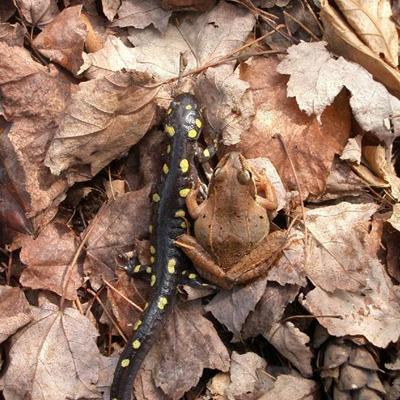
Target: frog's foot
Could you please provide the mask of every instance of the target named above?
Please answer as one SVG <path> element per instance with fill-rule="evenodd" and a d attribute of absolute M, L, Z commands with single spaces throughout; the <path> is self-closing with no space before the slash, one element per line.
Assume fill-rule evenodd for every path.
<path fill-rule="evenodd" d="M 196 240 L 192 235 L 184 234 L 175 239 L 175 245 L 182 249 L 186 255 L 190 258 L 199 274 L 204 279 L 216 285 L 225 289 L 230 289 L 232 286 L 232 282 L 228 279 L 224 270 L 217 264 L 213 258 Z"/>
<path fill-rule="evenodd" d="M 227 275 L 234 284 L 245 284 L 265 275 L 271 267 L 281 256 L 284 249 L 288 247 L 293 241 L 287 238 L 287 233 L 283 231 L 276 231 L 271 233 L 255 248 L 245 257 L 236 264 L 228 271 Z"/>

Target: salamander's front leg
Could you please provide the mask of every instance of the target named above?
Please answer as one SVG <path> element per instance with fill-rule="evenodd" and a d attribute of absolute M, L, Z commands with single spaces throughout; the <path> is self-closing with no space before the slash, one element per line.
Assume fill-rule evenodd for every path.
<path fill-rule="evenodd" d="M 208 281 L 213 283 L 225 289 L 230 289 L 232 285 L 224 270 L 219 266 L 216 263 L 210 254 L 198 243 L 194 237 L 186 234 L 185 234 L 178 237 L 175 241 L 175 245 L 182 249 L 189 258 L 191 259 L 199 274 L 201 276 Z"/>

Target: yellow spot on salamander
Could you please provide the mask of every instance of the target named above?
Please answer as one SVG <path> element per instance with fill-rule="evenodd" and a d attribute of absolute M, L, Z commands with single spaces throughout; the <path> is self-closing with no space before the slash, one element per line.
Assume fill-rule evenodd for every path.
<path fill-rule="evenodd" d="M 156 277 L 157 276 L 153 275 L 152 274 L 150 282 L 150 286 L 154 286 L 154 285 L 156 281 Z"/>
<path fill-rule="evenodd" d="M 211 157 L 210 156 L 210 153 L 208 149 L 207 148 L 203 151 L 203 155 L 207 158 Z"/>
<path fill-rule="evenodd" d="M 155 247 L 151 245 L 150 248 L 150 254 L 154 254 L 153 255 L 157 252 L 156 251 Z"/>
<path fill-rule="evenodd" d="M 187 159 L 182 159 L 180 162 L 180 166 L 182 173 L 184 173 L 188 172 L 189 168 L 189 163 Z"/>
<path fill-rule="evenodd" d="M 152 269 L 149 265 L 146 269 L 146 273 L 151 274 L 152 273 Z"/>
<path fill-rule="evenodd" d="M 202 126 L 202 121 L 199 119 L 195 119 L 195 123 L 198 128 L 200 129 Z"/>
<path fill-rule="evenodd" d="M 191 104 L 187 104 L 189 105 L 186 105 L 185 109 L 186 107 L 186 110 L 191 110 L 192 109 L 192 105 Z"/>
<path fill-rule="evenodd" d="M 184 221 L 180 224 L 181 228 L 186 228 L 187 226 L 186 222 Z"/>
<path fill-rule="evenodd" d="M 193 273 L 190 273 L 188 276 L 189 279 L 195 279 L 197 275 Z"/>
<path fill-rule="evenodd" d="M 139 265 L 136 265 L 133 270 L 134 273 L 138 273 L 140 271 L 141 267 L 140 263 Z"/>
<path fill-rule="evenodd" d="M 189 193 L 191 189 L 189 188 L 184 188 L 180 190 L 179 193 L 180 197 L 184 198 L 187 197 L 187 196 Z"/>
<path fill-rule="evenodd" d="M 171 151 L 171 146 L 169 143 L 167 146 L 167 153 L 168 155 Z"/>
<path fill-rule="evenodd" d="M 195 129 L 190 129 L 192 130 L 189 130 L 187 134 L 189 138 L 193 138 L 192 139 L 196 138 L 198 133 L 197 132 Z"/>
<path fill-rule="evenodd" d="M 169 125 L 165 125 L 165 132 L 171 137 L 175 134 L 175 130 L 174 127 L 173 127 Z"/>
<path fill-rule="evenodd" d="M 153 264 L 154 264 L 155 260 L 155 258 L 156 257 L 152 256 L 150 258 L 150 263 Z"/>
<path fill-rule="evenodd" d="M 158 202 L 160 201 L 160 197 L 158 193 L 154 193 L 152 197 L 153 202 Z"/>
<path fill-rule="evenodd" d="M 159 298 L 158 307 L 160 310 L 164 310 L 165 306 L 167 305 L 168 301 L 166 297 L 163 296 Z"/>
<path fill-rule="evenodd" d="M 148 229 L 149 233 L 152 233 L 153 229 L 153 225 L 149 225 Z"/>
<path fill-rule="evenodd" d="M 140 348 L 141 344 L 141 342 L 140 341 L 136 339 L 136 341 L 135 339 L 132 343 L 132 347 L 136 350 Z"/>
<path fill-rule="evenodd" d="M 174 259 L 170 259 L 168 260 L 167 269 L 170 274 L 176 273 L 175 272 L 176 260 Z"/>
<path fill-rule="evenodd" d="M 185 217 L 185 211 L 181 209 L 181 210 L 176 211 L 175 213 L 175 217 Z"/>
<path fill-rule="evenodd" d="M 164 174 L 168 174 L 169 170 L 169 168 L 167 164 L 165 163 L 162 168 L 162 170 Z"/>
<path fill-rule="evenodd" d="M 133 328 L 135 330 L 137 330 L 142 323 L 143 322 L 139 319 L 140 320 L 137 320 Z"/>
<path fill-rule="evenodd" d="M 123 359 L 121 362 L 121 366 L 124 367 L 125 367 L 129 366 L 130 362 L 130 360 L 128 359 Z"/>

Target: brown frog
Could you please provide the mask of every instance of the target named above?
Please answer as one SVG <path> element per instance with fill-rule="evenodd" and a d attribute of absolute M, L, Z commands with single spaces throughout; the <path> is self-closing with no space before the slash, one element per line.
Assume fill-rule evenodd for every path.
<path fill-rule="evenodd" d="M 232 152 L 225 155 L 217 165 L 211 180 L 207 199 L 200 204 L 197 203 L 198 185 L 193 189 L 186 198 L 187 207 L 191 217 L 195 220 L 194 229 L 195 237 L 185 234 L 177 238 L 176 242 L 193 262 L 200 276 L 217 285 L 227 289 L 236 284 L 244 284 L 263 275 L 282 252 L 286 239 L 286 233 L 279 231 L 269 233 L 270 227 L 268 212 L 277 209 L 276 193 L 271 183 L 266 176 L 260 174 L 252 168 L 248 161 L 239 152 Z"/>

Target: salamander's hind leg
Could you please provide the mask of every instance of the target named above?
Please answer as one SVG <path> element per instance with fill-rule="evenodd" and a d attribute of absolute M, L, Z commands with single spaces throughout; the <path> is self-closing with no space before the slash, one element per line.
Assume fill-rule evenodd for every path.
<path fill-rule="evenodd" d="M 131 277 L 142 274 L 145 274 L 149 276 L 152 274 L 152 267 L 149 265 L 141 265 L 137 256 L 130 258 L 126 255 L 124 254 L 119 256 L 122 261 L 124 262 L 123 265 L 119 265 L 119 268 L 123 269 L 127 274 Z"/>

